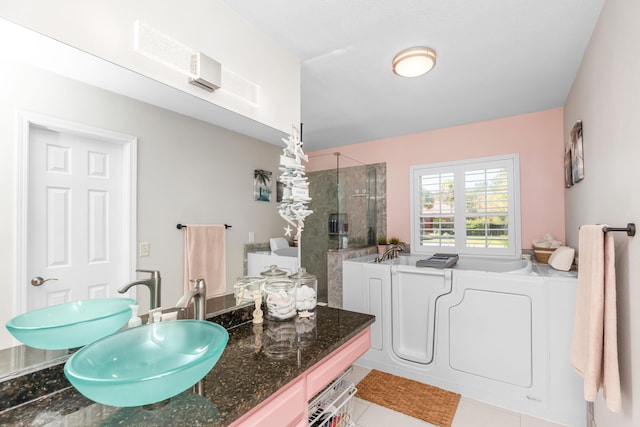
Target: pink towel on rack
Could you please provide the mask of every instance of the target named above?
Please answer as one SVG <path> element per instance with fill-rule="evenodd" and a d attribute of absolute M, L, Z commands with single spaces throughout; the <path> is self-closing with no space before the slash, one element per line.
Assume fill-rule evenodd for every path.
<path fill-rule="evenodd" d="M 614 241 L 612 235 L 603 231 L 604 225 L 583 225 L 579 232 L 579 259 L 578 284 L 573 336 L 570 360 L 572 365 L 584 380 L 584 399 L 593 402 L 596 398 L 599 389 L 602 385 L 607 408 L 616 413 L 621 409 L 621 397 L 618 360 L 617 339 L 615 259 Z"/>
<path fill-rule="evenodd" d="M 226 229 L 224 225 L 200 225 L 188 224 L 185 231 L 185 284 L 184 282 L 185 291 L 192 289 L 189 280 L 193 279 L 204 278 L 207 289 L 207 297 L 218 296 L 226 293 L 226 277 L 225 232 Z"/>

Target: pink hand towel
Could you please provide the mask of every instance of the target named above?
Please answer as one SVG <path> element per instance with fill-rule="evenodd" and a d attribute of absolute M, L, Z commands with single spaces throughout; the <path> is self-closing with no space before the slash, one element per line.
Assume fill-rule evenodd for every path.
<path fill-rule="evenodd" d="M 204 278 L 207 289 L 207 297 L 218 296 L 222 295 L 226 293 L 225 227 L 223 224 L 217 225 L 200 225 L 188 224 L 185 233 L 185 281 L 184 286 L 186 291 L 193 287 L 188 280 Z"/>
<path fill-rule="evenodd" d="M 617 343 L 615 253 L 613 236 L 603 231 L 604 225 L 582 225 L 579 234 L 579 261 L 578 284 L 573 336 L 570 360 L 573 367 L 584 379 L 584 398 L 588 401 L 594 402 L 599 389 L 602 385 L 607 408 L 613 412 L 618 412 L 621 408 L 621 397 L 618 362 Z"/>

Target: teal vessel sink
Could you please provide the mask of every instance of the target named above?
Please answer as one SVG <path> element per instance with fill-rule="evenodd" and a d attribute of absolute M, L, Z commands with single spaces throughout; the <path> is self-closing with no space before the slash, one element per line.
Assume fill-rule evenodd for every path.
<path fill-rule="evenodd" d="M 140 326 L 106 337 L 84 347 L 70 357 L 64 368 L 65 374 L 73 386 L 82 394 L 93 401 L 106 405 L 125 407 L 139 406 L 159 402 L 179 394 L 195 384 L 207 374 L 217 362 L 228 342 L 228 332 L 221 326 L 212 322 L 195 320 L 177 320 Z"/>
<path fill-rule="evenodd" d="M 127 298 L 101 298 L 68 303 L 51 306 L 21 314 L 13 318 L 6 323 L 6 327 L 11 334 L 22 343 L 35 348 L 50 350 L 70 349 L 83 346 L 118 331 L 130 318 L 131 312 L 129 305 L 136 304 L 135 300 Z"/>

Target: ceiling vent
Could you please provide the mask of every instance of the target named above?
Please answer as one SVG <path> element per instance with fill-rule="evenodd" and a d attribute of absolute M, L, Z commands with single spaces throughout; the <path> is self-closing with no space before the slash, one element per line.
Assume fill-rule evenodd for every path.
<path fill-rule="evenodd" d="M 193 76 L 189 78 L 189 83 L 193 84 L 201 88 L 211 92 L 221 87 L 221 64 L 213 59 L 208 57 L 200 52 L 192 54 L 191 63 L 191 72 Z"/>

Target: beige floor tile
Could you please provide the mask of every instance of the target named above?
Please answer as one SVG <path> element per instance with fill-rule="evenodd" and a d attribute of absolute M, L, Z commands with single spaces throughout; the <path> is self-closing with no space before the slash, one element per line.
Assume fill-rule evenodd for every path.
<path fill-rule="evenodd" d="M 462 397 L 451 427 L 567 427 L 555 423 L 521 414 L 468 398 Z M 355 427 L 430 427 L 433 425 L 358 398 L 354 398 L 354 404 L 352 421 L 355 421 Z M 352 373 L 346 379 L 357 385 L 372 369 L 354 365 Z"/>
<path fill-rule="evenodd" d="M 520 427 L 520 414 L 500 408 L 495 407 L 484 403 L 463 397 L 460 401 L 454 420 L 452 427 Z"/>
<path fill-rule="evenodd" d="M 357 385 L 371 370 L 370 368 L 367 368 L 356 365 L 351 366 L 353 369 L 351 373 L 346 377 L 347 380 Z"/>
<path fill-rule="evenodd" d="M 566 426 L 549 421 L 536 418 L 523 414 L 521 416 L 521 427 L 566 427 Z"/>
<path fill-rule="evenodd" d="M 361 416 L 370 405 L 370 402 L 365 401 L 358 398 L 354 398 L 354 404 L 353 409 L 352 420 L 357 422 Z"/>
<path fill-rule="evenodd" d="M 375 404 L 371 404 L 359 418 L 357 421 L 357 425 L 364 427 L 438 427 L 423 421 Z"/>

